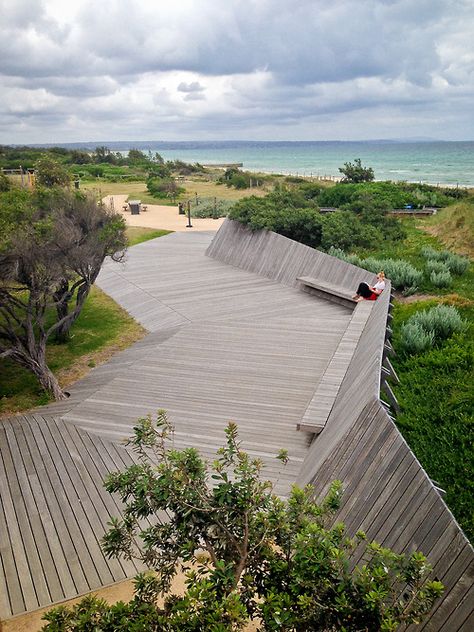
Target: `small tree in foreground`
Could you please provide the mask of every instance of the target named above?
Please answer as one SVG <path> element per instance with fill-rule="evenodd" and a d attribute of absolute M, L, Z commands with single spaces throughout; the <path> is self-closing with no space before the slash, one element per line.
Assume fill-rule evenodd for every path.
<path fill-rule="evenodd" d="M 339 168 L 339 172 L 343 174 L 342 182 L 349 183 L 353 183 L 370 182 L 374 180 L 374 172 L 372 168 L 363 166 L 360 157 L 353 162 L 345 162 L 343 167 Z"/>
<path fill-rule="evenodd" d="M 107 556 L 141 560 L 156 573 L 139 575 L 135 582 L 136 595 L 132 602 L 110 606 L 95 597 L 88 597 L 71 610 L 63 607 L 50 611 L 45 617 L 50 623 L 43 628 L 47 632 L 94 630 L 218 631 L 243 629 L 252 618 L 262 631 L 395 631 L 401 622 L 418 623 L 442 591 L 442 585 L 437 581 L 427 582 L 430 566 L 419 552 L 404 557 L 367 541 L 363 533 L 349 539 L 342 524 L 328 525 L 339 504 L 342 484 L 334 482 L 326 498 L 318 505 L 313 499 L 313 487 L 293 488 L 287 501 L 277 497 L 270 482 L 260 480 L 261 462 L 240 450 L 235 423 L 226 428 L 226 445 L 218 451 L 217 459 L 209 466 L 193 448 L 179 451 L 165 447 L 173 432 L 164 411 L 159 411 L 156 424 L 148 417 L 138 421 L 131 444 L 140 456 L 140 463 L 109 477 L 106 486 L 109 492 L 118 493 L 125 505 L 123 519 L 114 519 L 103 543 Z M 183 595 L 170 594 L 171 581 L 178 572 L 185 572 L 187 586 Z M 363 563 L 352 571 L 350 561 L 356 547 L 363 548 Z M 277 457 L 285 464 L 288 456 L 283 452 Z M 156 604 L 158 596 L 164 597 L 163 607 Z"/>

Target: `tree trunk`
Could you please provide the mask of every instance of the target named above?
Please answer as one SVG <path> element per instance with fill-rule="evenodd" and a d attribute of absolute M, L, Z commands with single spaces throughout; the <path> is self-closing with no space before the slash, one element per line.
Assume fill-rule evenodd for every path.
<path fill-rule="evenodd" d="M 59 325 L 55 332 L 54 339 L 59 343 L 64 343 L 68 341 L 70 337 L 70 328 L 73 322 L 69 322 L 65 319 L 68 314 L 68 302 L 64 300 L 57 304 L 56 308 L 57 316 L 57 321 L 64 319 L 63 323 Z"/>
<path fill-rule="evenodd" d="M 69 301 L 71 300 L 72 296 L 69 290 L 69 284 L 65 279 L 53 297 L 56 302 L 56 306 L 57 322 L 63 320 L 63 322 L 57 329 L 54 334 L 55 340 L 59 343 L 66 343 L 69 339 L 70 324 L 65 321 L 68 314 L 69 308 Z"/>
<path fill-rule="evenodd" d="M 100 265 L 96 272 L 92 275 L 89 281 L 81 283 L 77 290 L 76 298 L 74 307 L 69 313 L 69 303 L 72 297 L 70 294 L 64 294 L 61 300 L 58 301 L 56 306 L 57 316 L 57 323 L 60 323 L 55 330 L 54 335 L 57 342 L 66 342 L 70 338 L 69 333 L 72 326 L 80 315 L 84 303 L 90 292 L 92 286 L 100 270 Z"/>
<path fill-rule="evenodd" d="M 32 369 L 41 385 L 44 390 L 52 395 L 56 401 L 64 400 L 67 399 L 67 395 L 63 391 L 60 386 L 56 378 L 45 362 L 43 366 L 37 365 L 37 369 Z"/>
<path fill-rule="evenodd" d="M 16 361 L 36 376 L 43 389 L 48 393 L 52 395 L 56 401 L 67 399 L 67 395 L 62 390 L 57 379 L 47 365 L 45 351 L 45 345 L 39 343 L 34 350 L 34 354 L 30 355 L 24 350 L 15 349 L 9 356 L 10 359 Z"/>

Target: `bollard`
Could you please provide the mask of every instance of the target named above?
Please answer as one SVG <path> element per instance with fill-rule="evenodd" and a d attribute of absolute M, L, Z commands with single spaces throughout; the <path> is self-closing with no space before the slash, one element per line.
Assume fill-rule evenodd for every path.
<path fill-rule="evenodd" d="M 191 217 L 191 205 L 189 200 L 187 203 L 187 209 L 188 223 L 186 226 L 186 228 L 192 228 Z"/>

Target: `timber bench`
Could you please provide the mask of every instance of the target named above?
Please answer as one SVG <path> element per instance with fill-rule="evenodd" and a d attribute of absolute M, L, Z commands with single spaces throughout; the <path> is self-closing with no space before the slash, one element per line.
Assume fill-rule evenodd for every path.
<path fill-rule="evenodd" d="M 357 303 L 348 292 L 346 288 L 323 282 L 312 277 L 297 277 L 297 279 L 303 286 L 304 291 L 308 291 L 311 293 L 326 299 L 346 306 L 353 307 Z"/>

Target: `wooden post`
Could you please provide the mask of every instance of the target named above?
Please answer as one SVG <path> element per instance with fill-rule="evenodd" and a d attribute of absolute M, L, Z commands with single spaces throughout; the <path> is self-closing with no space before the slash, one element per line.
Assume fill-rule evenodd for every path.
<path fill-rule="evenodd" d="M 191 204 L 189 200 L 187 203 L 187 209 L 188 223 L 186 226 L 186 228 L 192 228 L 191 217 Z"/>

